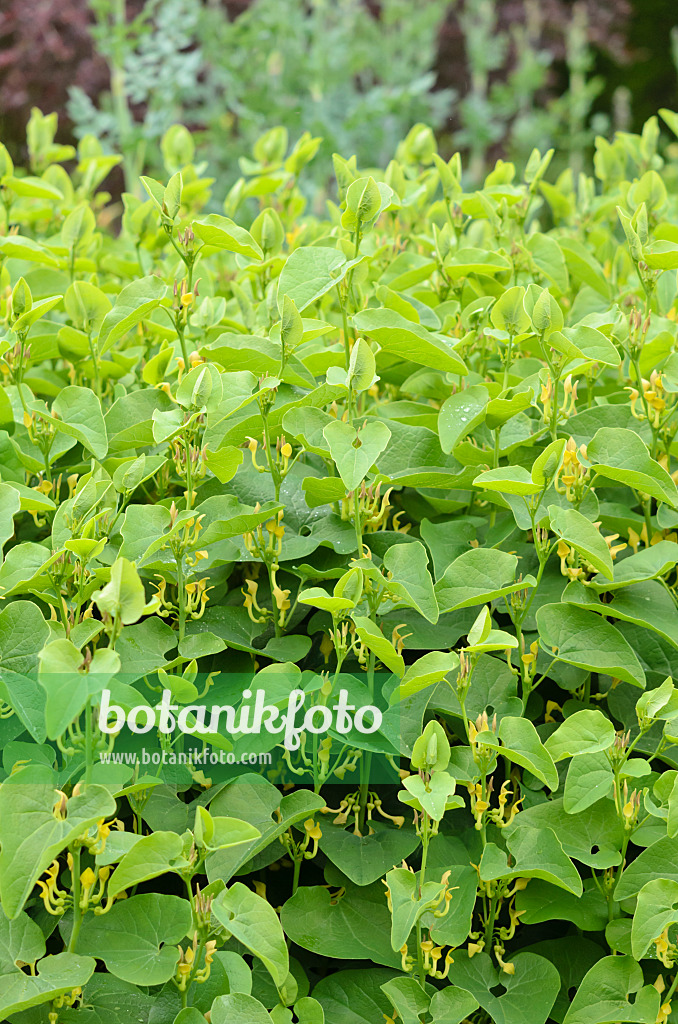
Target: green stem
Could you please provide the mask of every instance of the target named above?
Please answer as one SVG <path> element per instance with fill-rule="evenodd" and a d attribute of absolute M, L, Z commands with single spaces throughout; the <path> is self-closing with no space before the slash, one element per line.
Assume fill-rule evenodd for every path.
<path fill-rule="evenodd" d="M 278 503 L 282 479 L 278 468 L 271 452 L 271 443 L 268 422 L 268 416 L 262 409 L 263 430 L 267 461 L 273 482 L 275 491 L 275 499 Z"/>
<path fill-rule="evenodd" d="M 497 907 L 497 896 L 496 894 L 490 898 L 489 914 L 486 921 L 484 937 L 485 941 L 485 952 L 489 952 L 492 946 Z"/>
<path fill-rule="evenodd" d="M 184 328 L 181 326 L 177 317 L 174 322 L 177 335 L 179 340 L 182 353 L 182 357 L 185 367 L 188 368 L 189 364 L 188 354 L 186 345 Z"/>
<path fill-rule="evenodd" d="M 186 436 L 183 436 L 183 443 L 186 460 L 186 482 L 187 486 L 186 505 L 186 509 L 189 510 L 192 508 L 193 493 L 192 484 L 191 454 L 191 447 Z"/>
<path fill-rule="evenodd" d="M 175 555 L 177 570 L 178 604 L 179 604 L 179 644 L 183 641 L 185 634 L 186 621 L 185 592 L 183 564 L 183 552 Z"/>
<path fill-rule="evenodd" d="M 350 361 L 350 354 L 351 350 L 349 334 L 348 320 L 344 303 L 341 294 L 341 286 L 337 285 L 337 290 L 342 317 L 345 357 L 345 368 L 348 372 Z"/>
<path fill-rule="evenodd" d="M 83 915 L 79 905 L 80 901 L 81 893 L 80 869 L 81 865 L 81 850 L 80 846 L 74 846 L 72 850 L 71 889 L 73 904 L 73 924 L 69 941 L 67 952 L 74 953 L 81 927 Z"/>
<path fill-rule="evenodd" d="M 85 784 L 90 784 L 93 765 L 93 746 L 92 725 L 91 702 L 88 698 L 85 708 L 85 775 L 84 780 Z"/>
<path fill-rule="evenodd" d="M 88 334 L 88 340 L 93 366 L 93 377 L 97 396 L 101 401 L 101 383 L 99 369 L 99 360 L 97 346 L 90 332 Z"/>
<path fill-rule="evenodd" d="M 554 392 L 552 402 L 550 429 L 552 442 L 557 439 L 558 410 L 558 391 L 559 377 L 556 377 L 553 382 L 554 386 Z"/>
<path fill-rule="evenodd" d="M 502 392 L 507 390 L 508 386 L 508 381 L 511 362 L 513 343 L 513 335 L 509 335 L 509 339 L 507 347 L 504 368 L 502 388 Z"/>
<path fill-rule="evenodd" d="M 359 801 L 359 826 L 361 831 L 365 823 L 367 805 L 369 798 L 369 786 L 372 757 L 372 751 L 363 750 L 360 765 L 360 773 L 361 777 Z M 369 702 L 373 703 L 374 687 L 375 654 L 370 650 L 368 665 L 368 682 Z"/>
<path fill-rule="evenodd" d="M 295 858 L 294 861 L 293 873 L 292 888 L 292 895 L 294 895 L 297 891 L 299 883 L 301 867 L 303 858 Z"/>

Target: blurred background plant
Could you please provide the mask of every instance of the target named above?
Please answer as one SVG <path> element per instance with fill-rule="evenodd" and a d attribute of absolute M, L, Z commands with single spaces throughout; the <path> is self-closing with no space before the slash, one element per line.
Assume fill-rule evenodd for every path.
<path fill-rule="evenodd" d="M 30 106 L 59 112 L 63 142 L 94 134 L 107 149 L 123 152 L 124 182 L 112 179 L 111 187 L 132 189 L 142 170 L 163 177 L 162 136 L 173 123 L 187 124 L 195 138 L 198 159 L 207 161 L 223 193 L 240 176 L 239 160 L 251 156 L 256 139 L 275 124 L 285 127 L 292 143 L 305 131 L 323 139 L 321 153 L 355 153 L 360 166 L 387 162 L 411 125 L 422 121 L 435 127 L 443 151 L 463 150 L 468 186 L 479 183 L 498 157 L 524 161 L 535 145 L 565 153 L 574 172 L 590 165 L 594 137 L 617 129 L 634 130 L 660 106 L 675 106 L 678 59 L 678 6 L 671 0 L 395 0 L 31 0 L 5 0 L 0 15 L 0 132 L 9 149 L 19 156 Z M 327 185 L 310 166 L 309 183 L 317 189 Z"/>

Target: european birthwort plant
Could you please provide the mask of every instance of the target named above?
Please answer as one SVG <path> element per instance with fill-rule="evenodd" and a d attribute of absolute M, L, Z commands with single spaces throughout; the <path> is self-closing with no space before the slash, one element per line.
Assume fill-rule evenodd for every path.
<path fill-rule="evenodd" d="M 30 168 L 21 170 L 0 146 L 0 544 L 0 745 L 0 1018 L 15 1024 L 568 1024 L 667 1024 L 678 1016 L 678 648 L 678 167 L 671 147 L 661 156 L 659 121 L 597 145 L 594 176 L 547 178 L 551 153 L 533 153 L 523 169 L 499 161 L 478 191 L 465 192 L 461 161 L 440 159 L 431 130 L 416 125 L 384 172 L 334 156 L 338 193 L 323 217 L 307 215 L 298 179 L 320 142 L 306 135 L 290 150 L 282 129 L 263 135 L 219 213 L 208 213 L 212 181 L 195 165 L 189 132 L 177 125 L 162 140 L 167 174 L 114 208 L 99 187 L 115 162 L 91 137 L 82 140 L 72 176 L 61 165 L 73 152 L 54 143 L 56 119 L 34 110 L 29 129 Z M 678 135 L 678 114 L 660 113 Z"/>

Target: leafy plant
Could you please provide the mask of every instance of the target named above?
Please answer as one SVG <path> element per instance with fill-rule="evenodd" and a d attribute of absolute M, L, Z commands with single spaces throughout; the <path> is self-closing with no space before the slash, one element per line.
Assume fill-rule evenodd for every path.
<path fill-rule="evenodd" d="M 4 751 L 0 789 L 0 1010 L 12 1024 L 115 1022 L 245 1024 L 370 1024 L 378 1018 L 423 1024 L 666 1022 L 675 1017 L 678 837 L 676 789 L 678 492 L 676 485 L 678 261 L 676 167 L 660 151 L 659 121 L 596 145 L 595 176 L 547 178 L 552 153 L 533 152 L 523 170 L 499 161 L 476 192 L 463 192 L 461 159 L 441 160 L 430 129 L 414 127 L 384 172 L 334 155 L 338 194 L 322 219 L 307 213 L 298 179 L 318 148 L 309 134 L 290 151 L 284 129 L 266 132 L 219 213 L 206 213 L 210 189 L 185 128 L 164 137 L 167 180 L 140 179 L 146 199 L 126 192 L 120 232 L 100 186 L 112 164 L 93 139 L 82 140 L 72 177 L 61 166 L 72 154 L 54 142 L 57 121 L 36 111 L 31 119 L 29 173 L 0 149 L 2 370 L 0 397 L 0 734 Z M 252 691 L 265 691 L 273 717 L 299 695 L 309 714 L 292 741 L 243 717 Z M 375 712 L 371 731 L 351 722 L 312 728 L 342 702 Z M 207 701 L 238 718 L 201 720 Z M 661 111 L 668 128 L 678 130 L 678 114 Z"/>

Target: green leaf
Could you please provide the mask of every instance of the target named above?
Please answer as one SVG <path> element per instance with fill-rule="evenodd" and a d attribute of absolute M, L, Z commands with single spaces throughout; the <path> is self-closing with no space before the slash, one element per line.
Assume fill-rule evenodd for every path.
<path fill-rule="evenodd" d="M 564 509 L 551 504 L 548 509 L 551 527 L 555 533 L 578 551 L 589 563 L 609 580 L 613 580 L 613 566 L 610 551 L 607 544 L 599 531 L 590 520 L 574 509 Z"/>
<path fill-rule="evenodd" d="M 672 924 L 678 921 L 678 881 L 661 878 L 656 878 L 646 883 L 638 894 L 636 908 L 634 912 L 631 936 L 633 958 L 639 960 L 645 958 L 653 942 L 657 938 Z"/>
<path fill-rule="evenodd" d="M 326 803 L 322 797 L 306 790 L 299 790 L 282 797 L 280 792 L 266 780 L 257 775 L 247 774 L 227 785 L 210 804 L 211 813 L 220 816 L 226 816 L 249 822 L 261 833 L 261 838 L 231 849 L 220 850 L 210 855 L 206 861 L 207 873 L 210 881 L 220 878 L 227 882 L 240 867 L 256 856 L 277 840 L 278 836 L 298 822 L 313 816 Z"/>
<path fill-rule="evenodd" d="M 213 905 L 213 914 L 224 927 L 256 956 L 261 959 L 279 989 L 283 985 L 289 972 L 289 960 L 287 948 L 279 919 L 273 908 L 268 902 L 238 881 L 218 896 Z"/>
<path fill-rule="evenodd" d="M 51 200 L 63 200 L 64 196 L 59 189 L 46 181 L 42 178 L 31 176 L 27 176 L 20 178 L 9 175 L 3 177 L 3 185 L 9 188 L 18 196 L 25 198 L 35 198 Z"/>
<path fill-rule="evenodd" d="M 368 390 L 377 381 L 376 370 L 376 363 L 374 355 L 368 343 L 363 339 L 359 337 L 351 350 L 348 373 L 348 379 L 353 390 L 358 393 Z"/>
<path fill-rule="evenodd" d="M 392 1015 L 391 1004 L 383 989 L 383 985 L 397 977 L 393 971 L 377 968 L 359 970 L 340 970 L 325 977 L 314 987 L 314 996 L 322 1006 L 327 1024 L 381 1024 L 386 1017 Z"/>
<path fill-rule="evenodd" d="M 98 459 L 104 459 L 108 450 L 108 439 L 100 402 L 96 395 L 90 389 L 73 385 L 62 389 L 52 404 L 52 414 L 40 413 L 41 418 L 49 422 L 62 433 L 75 438 Z"/>
<path fill-rule="evenodd" d="M 439 613 L 433 583 L 428 568 L 428 557 L 423 544 L 418 541 L 407 544 L 395 544 L 389 547 L 384 556 L 384 566 L 388 574 L 388 591 L 395 595 L 397 603 L 414 608 L 430 622 L 437 622 Z"/>
<path fill-rule="evenodd" d="M 263 260 L 263 252 L 258 244 L 249 232 L 228 218 L 217 214 L 211 214 L 202 221 L 194 221 L 192 226 L 194 233 L 205 245 L 239 254 L 251 260 Z"/>
<path fill-rule="evenodd" d="M 47 734 L 50 739 L 56 739 L 76 720 L 84 708 L 88 699 L 100 693 L 120 670 L 120 657 L 112 650 L 106 647 L 96 651 L 88 667 L 84 663 L 83 654 L 71 641 L 64 638 L 48 643 L 39 654 L 40 661 L 39 682 L 46 692 L 45 719 Z"/>
<path fill-rule="evenodd" d="M 95 967 L 95 961 L 89 956 L 76 955 L 66 952 L 45 957 L 40 962 L 37 976 L 30 976 L 18 970 L 4 977 L 2 991 L 0 995 L 0 1012 L 5 1020 L 11 1015 L 46 1003 L 68 993 L 77 986 L 84 986 L 91 976 Z"/>
<path fill-rule="evenodd" d="M 524 308 L 525 290 L 522 286 L 515 286 L 505 291 L 492 307 L 491 318 L 493 326 L 501 330 L 505 330 L 509 335 L 514 336 L 528 331 L 531 325 L 530 318 Z"/>
<path fill-rule="evenodd" d="M 15 529 L 14 524 L 14 518 L 20 510 L 21 506 L 19 493 L 15 488 L 8 484 L 0 483 L 0 551 L 4 545 L 14 534 Z"/>
<path fill-rule="evenodd" d="M 292 252 L 283 267 L 278 280 L 278 307 L 281 308 L 285 296 L 291 298 L 300 314 L 342 280 L 346 260 L 342 252 L 335 248 L 316 246 L 302 246 Z"/>
<path fill-rule="evenodd" d="M 587 670 L 607 674 L 643 688 L 645 684 L 645 674 L 633 650 L 618 630 L 595 613 L 569 604 L 547 604 L 537 610 L 537 621 L 542 649 L 550 656 Z"/>
<path fill-rule="evenodd" d="M 356 330 L 367 335 L 376 341 L 384 352 L 427 366 L 446 371 L 465 375 L 468 371 L 460 356 L 458 356 L 447 338 L 428 331 L 423 327 L 410 321 L 394 310 L 386 308 L 375 309 L 370 308 L 354 316 L 353 321 Z"/>
<path fill-rule="evenodd" d="M 490 881 L 498 878 L 511 879 L 519 877 L 538 878 L 578 896 L 582 895 L 582 882 L 576 867 L 564 851 L 555 833 L 550 828 L 534 828 L 524 825 L 512 830 L 507 839 L 508 850 L 512 858 L 510 867 L 505 852 L 492 843 L 488 843 L 483 853 L 479 868 L 481 880 Z"/>
<path fill-rule="evenodd" d="M 402 677 L 405 671 L 405 664 L 402 655 L 397 653 L 391 641 L 386 638 L 376 624 L 370 619 L 364 616 L 353 616 L 357 634 L 362 643 L 371 651 L 373 651 L 378 660 L 398 676 Z"/>
<path fill-rule="evenodd" d="M 454 610 L 487 602 L 520 589 L 536 585 L 532 577 L 526 577 L 523 581 L 514 581 L 518 561 L 515 555 L 497 549 L 475 548 L 461 554 L 448 566 L 443 575 L 437 582 L 434 589 L 439 608 L 441 614 Z"/>
<path fill-rule="evenodd" d="M 87 949 L 91 955 L 103 961 L 111 974 L 133 984 L 150 985 L 162 984 L 170 979 L 174 973 L 179 956 L 177 944 L 183 940 L 191 925 L 191 908 L 187 901 L 175 896 L 153 893 L 133 896 L 117 903 L 103 916 L 89 915 L 85 917 L 78 940 L 78 948 Z"/>
<path fill-rule="evenodd" d="M 495 1024 L 545 1024 L 560 988 L 560 978 L 557 970 L 547 959 L 526 951 L 509 957 L 514 966 L 514 974 L 505 974 L 496 969 L 489 955 L 483 951 L 470 959 L 465 951 L 457 951 L 448 977 L 452 984 L 470 992 Z"/>
<path fill-rule="evenodd" d="M 598 709 L 585 709 L 576 712 L 567 718 L 546 740 L 545 747 L 555 762 L 575 755 L 590 754 L 609 749 L 614 743 L 615 731 L 613 723 Z"/>
<path fill-rule="evenodd" d="M 446 772 L 440 771 L 432 775 L 428 783 L 419 775 L 410 775 L 402 781 L 407 793 L 399 792 L 399 799 L 404 803 L 420 811 L 423 809 L 434 821 L 441 821 L 446 810 L 464 806 L 463 799 L 454 795 L 456 786 L 456 780 Z"/>
<path fill-rule="evenodd" d="M 126 625 L 137 621 L 144 612 L 146 605 L 144 588 L 134 564 L 124 557 L 120 557 L 112 564 L 110 582 L 103 588 L 92 596 L 100 610 Z"/>
<path fill-rule="evenodd" d="M 557 798 L 528 808 L 522 811 L 510 826 L 505 827 L 504 835 L 518 827 L 518 819 L 521 828 L 549 828 L 555 833 L 564 851 L 569 857 L 600 870 L 620 864 L 623 832 L 613 801 L 604 801 L 577 814 L 570 814 L 565 811 L 562 798 Z"/>
<path fill-rule="evenodd" d="M 381 986 L 383 992 L 387 995 L 403 1024 L 420 1024 L 422 1014 L 428 1011 L 430 1003 L 430 996 L 423 990 L 418 981 L 413 978 L 402 977 L 395 978 Z"/>
<path fill-rule="evenodd" d="M 542 490 L 542 485 L 534 482 L 531 475 L 523 466 L 508 466 L 490 470 L 480 473 L 473 482 L 474 487 L 497 491 L 503 493 L 527 496 L 537 493 Z"/>
<path fill-rule="evenodd" d="M 447 652 L 430 651 L 408 667 L 401 681 L 398 693 L 398 699 L 402 700 L 413 695 L 430 686 L 440 682 L 450 673 L 457 669 L 459 662 L 459 657 L 455 652 L 445 653 Z"/>
<path fill-rule="evenodd" d="M 7 258 L 15 258 L 46 265 L 56 267 L 59 261 L 45 246 L 33 239 L 19 234 L 11 234 L 0 239 L 0 251 Z"/>
<path fill-rule="evenodd" d="M 148 317 L 152 311 L 158 307 L 167 294 L 167 287 L 158 277 L 151 275 L 133 281 L 121 289 L 116 298 L 114 306 L 105 316 L 100 329 L 98 342 L 100 356 L 107 352 L 115 343 L 140 322 Z"/>
<path fill-rule="evenodd" d="M 391 432 L 385 423 L 375 420 L 367 420 L 359 431 L 336 418 L 325 426 L 323 433 L 342 480 L 348 491 L 355 490 L 368 473 L 380 454 L 384 451 L 391 437 Z"/>
<path fill-rule="evenodd" d="M 11 920 L 18 916 L 36 881 L 49 865 L 76 836 L 80 835 L 99 820 L 114 813 L 116 803 L 104 787 L 92 784 L 78 795 L 68 799 L 65 818 L 54 817 L 53 809 L 61 798 L 53 785 L 36 781 L 29 766 L 17 771 L 0 786 L 0 897 L 5 914 Z"/>
<path fill-rule="evenodd" d="M 501 741 L 501 746 L 493 733 L 488 731 L 480 733 L 477 741 L 501 752 L 506 757 L 530 771 L 554 792 L 558 787 L 558 775 L 549 749 L 542 744 L 535 728 L 530 719 L 508 716 L 504 716 L 499 724 L 498 737 Z"/>
<path fill-rule="evenodd" d="M 644 442 L 634 431 L 621 428 L 601 427 L 587 446 L 587 458 L 594 471 L 609 479 L 617 481 L 675 507 L 678 505 L 678 490 L 667 471 L 652 459 Z"/>
<path fill-rule="evenodd" d="M 614 896 L 615 900 L 620 901 L 636 895 L 647 884 L 655 879 L 660 878 L 678 883 L 678 838 L 665 836 L 641 852 L 625 869 L 615 889 Z"/>
<path fill-rule="evenodd" d="M 391 946 L 397 953 L 407 942 L 410 934 L 416 923 L 426 911 L 428 904 L 438 896 L 442 889 L 441 883 L 426 882 L 420 887 L 416 875 L 407 868 L 394 868 L 386 874 L 386 884 L 389 891 L 392 909 Z"/>
<path fill-rule="evenodd" d="M 584 931 L 603 931 L 608 922 L 608 909 L 606 900 L 594 886 L 584 890 L 583 895 L 577 895 L 538 878 L 533 878 L 527 887 L 517 894 L 515 906 L 517 912 L 521 912 L 521 924 L 536 924 L 560 920 L 572 922 L 578 928 Z"/>
<path fill-rule="evenodd" d="M 242 993 L 235 993 L 227 995 L 221 995 L 216 998 L 212 1006 L 210 1015 L 212 1024 L 272 1024 L 272 1018 L 259 1000 L 250 995 Z M 184 1024 L 176 1018 L 176 1024 Z M 204 1021 L 204 1015 L 200 1015 Z"/>
<path fill-rule="evenodd" d="M 280 330 L 281 342 L 286 353 L 291 353 L 300 343 L 302 339 L 304 331 L 304 326 L 302 318 L 293 301 L 289 296 L 284 296 L 282 305 Z"/>
<path fill-rule="evenodd" d="M 659 1011 L 660 995 L 652 985 L 643 985 L 643 972 L 630 956 L 609 956 L 601 959 L 586 974 L 565 1016 L 563 1024 L 632 1024 L 655 1024 Z M 629 999 L 629 995 L 636 996 L 632 1003 Z"/>
<path fill-rule="evenodd" d="M 345 894 L 333 901 L 330 892 L 323 886 L 303 886 L 283 905 L 281 920 L 286 935 L 294 942 L 318 956 L 349 960 L 368 959 L 380 964 L 400 969 L 400 955 L 393 952 L 389 939 L 391 922 L 381 881 L 368 886 L 358 887 L 347 881 Z M 316 989 L 316 996 L 328 1011 Z"/>
<path fill-rule="evenodd" d="M 462 1024 L 466 1019 L 470 1019 L 471 1015 L 478 1007 L 478 1002 L 474 995 L 463 988 L 452 985 L 448 985 L 443 989 L 436 992 L 431 999 L 430 1008 L 434 1024 Z"/>
<path fill-rule="evenodd" d="M 573 757 L 568 770 L 563 794 L 564 808 L 568 813 L 575 814 L 589 807 L 612 793 L 614 777 L 609 760 L 603 752 L 580 754 Z"/>
<path fill-rule="evenodd" d="M 483 385 L 472 385 L 459 391 L 447 398 L 441 407 L 438 416 L 438 429 L 442 450 L 446 453 L 452 452 L 458 443 L 469 434 L 484 420 L 486 407 L 489 400 L 489 393 Z"/>
<path fill-rule="evenodd" d="M 29 601 L 15 601 L 5 607 L 0 613 L 0 695 L 13 709 L 37 742 L 45 741 L 45 729 L 43 699 L 36 682 L 38 665 L 38 655 L 49 635 L 49 628 L 37 606 Z M 21 546 L 17 550 L 21 554 Z"/>
<path fill-rule="evenodd" d="M 334 826 L 325 820 L 321 823 L 322 836 L 318 843 L 321 850 L 352 882 L 359 886 L 370 885 L 385 875 L 389 868 L 411 855 L 417 848 L 419 844 L 417 835 L 411 830 L 393 828 L 373 821 L 374 834 L 360 836 L 351 831 L 339 826 Z"/>
<path fill-rule="evenodd" d="M 108 885 L 108 894 L 113 895 L 173 869 L 173 865 L 182 858 L 183 844 L 182 838 L 175 833 L 158 831 L 146 836 L 141 837 L 131 850 L 123 857 L 111 876 Z"/>
<path fill-rule="evenodd" d="M 45 938 L 39 925 L 23 911 L 18 917 L 11 921 L 6 918 L 4 914 L 0 913 L 0 975 L 8 975 L 17 969 L 20 963 L 33 964 L 46 953 Z"/>

